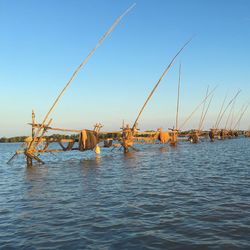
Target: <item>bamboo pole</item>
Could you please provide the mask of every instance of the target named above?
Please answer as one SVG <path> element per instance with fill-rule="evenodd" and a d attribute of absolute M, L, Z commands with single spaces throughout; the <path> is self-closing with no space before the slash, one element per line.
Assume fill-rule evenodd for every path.
<path fill-rule="evenodd" d="M 68 132 L 79 133 L 82 131 L 80 130 L 73 129 L 59 128 L 51 127 L 43 126 L 43 128 L 47 128 L 45 129 L 50 130 L 61 131 Z M 34 124 L 35 129 L 36 128 L 40 128 L 41 126 L 41 124 Z"/>
<path fill-rule="evenodd" d="M 181 52 L 190 42 L 192 39 L 192 38 L 188 40 L 181 48 L 176 54 L 173 58 L 170 63 L 165 70 L 161 76 L 151 92 L 143 105 L 136 119 L 132 128 L 133 131 L 140 117 L 148 102 L 157 88 L 160 83 L 168 71 L 170 69 L 176 58 Z"/>
<path fill-rule="evenodd" d="M 232 130 L 234 120 L 235 114 L 235 105 L 234 105 L 232 113 L 231 118 L 229 129 Z"/>
<path fill-rule="evenodd" d="M 226 107 L 222 113 L 216 127 L 214 128 L 217 129 L 218 129 L 220 123 L 224 115 L 228 108 L 237 97 L 241 91 L 242 90 L 238 90 L 235 96 L 231 99 Z"/>
<path fill-rule="evenodd" d="M 236 99 L 235 99 L 232 104 L 232 106 L 230 110 L 225 124 L 225 128 L 224 128 L 226 131 L 228 123 L 230 119 L 232 116 L 235 105 Z"/>
<path fill-rule="evenodd" d="M 217 124 L 221 115 L 223 109 L 227 98 L 227 94 L 226 94 L 224 99 L 219 113 L 217 117 L 216 122 L 214 126 L 214 128 L 217 128 Z"/>
<path fill-rule="evenodd" d="M 206 102 L 204 102 L 201 115 L 198 127 L 199 129 L 202 125 L 201 124 L 203 119 L 204 111 L 205 113 Z M 208 94 L 209 88 L 209 84 L 206 91 L 206 95 L 205 96 L 209 95 Z"/>
<path fill-rule="evenodd" d="M 181 130 L 184 126 L 191 118 L 194 114 L 201 106 L 205 101 L 206 103 L 207 98 L 212 95 L 212 93 L 216 90 L 217 86 L 202 100 L 203 101 L 199 104 L 198 104 L 194 110 L 186 119 L 182 124 L 180 127 Z"/>
<path fill-rule="evenodd" d="M 244 114 L 247 110 L 250 104 L 249 102 L 248 105 L 247 103 L 243 110 L 240 116 L 233 129 L 234 131 L 238 125 L 239 127 L 239 124 Z"/>
<path fill-rule="evenodd" d="M 176 119 L 176 125 L 175 127 L 177 131 L 178 129 L 178 127 L 179 123 L 178 125 L 179 116 L 179 112 L 180 96 L 180 89 L 181 73 L 181 64 L 180 64 L 179 68 L 179 72 L 178 87 L 177 100 L 177 104 Z"/>
<path fill-rule="evenodd" d="M 199 129 L 200 130 L 198 131 L 203 130 L 204 121 L 210 106 L 213 98 L 215 96 L 213 95 L 212 95 L 209 102 L 206 110 L 200 125 Z"/>
<path fill-rule="evenodd" d="M 34 127 L 35 123 L 35 114 L 33 109 L 32 112 L 32 140 L 34 138 L 35 134 L 35 125 Z"/>
<path fill-rule="evenodd" d="M 43 129 L 43 130 L 38 140 L 37 142 L 36 140 L 35 147 L 37 147 L 42 141 L 42 139 L 47 130 L 46 127 L 49 127 L 52 122 L 52 119 L 50 119 L 47 126 L 44 128 Z"/>
<path fill-rule="evenodd" d="M 70 84 L 76 76 L 80 70 L 86 63 L 91 56 L 95 51 L 103 42 L 106 38 L 113 30 L 115 27 L 124 16 L 134 8 L 135 4 L 133 4 L 120 16 L 119 16 L 108 30 L 99 41 L 96 46 L 92 49 L 84 60 L 78 67 L 73 74 L 67 83 L 58 96 L 55 100 L 51 107 L 43 119 L 41 128 L 38 128 L 38 129 L 34 137 L 34 138 L 38 137 L 39 134 L 42 128 L 46 122 L 49 116 L 59 100 L 66 90 Z M 34 142 L 32 141 L 29 148 L 31 148 L 32 147 Z"/>

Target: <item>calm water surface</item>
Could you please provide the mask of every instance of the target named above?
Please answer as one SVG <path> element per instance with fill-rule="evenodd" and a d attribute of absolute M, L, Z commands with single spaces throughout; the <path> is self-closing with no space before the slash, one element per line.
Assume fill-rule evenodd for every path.
<path fill-rule="evenodd" d="M 68 153 L 55 155 L 47 155 L 44 159 L 47 165 L 39 165 L 26 169 L 23 157 L 19 156 L 10 166 L 5 163 L 19 144 L 0 144 L 0 248 L 5 249 L 141 249 L 250 249 L 250 139 L 242 138 L 215 142 L 202 142 L 196 145 L 183 142 L 176 148 L 164 147 L 160 145 L 138 146 L 142 150 L 138 152 L 132 152 L 125 156 L 117 149 L 111 152 L 110 149 L 103 150 L 100 158 L 96 158 L 93 152 L 83 153 Z"/>

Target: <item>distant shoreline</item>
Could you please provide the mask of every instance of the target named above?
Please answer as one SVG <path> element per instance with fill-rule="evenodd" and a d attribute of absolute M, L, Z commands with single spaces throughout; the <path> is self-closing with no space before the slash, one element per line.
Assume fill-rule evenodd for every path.
<path fill-rule="evenodd" d="M 28 136 L 16 136 L 12 137 L 1 137 L 0 139 L 0 143 L 11 143 L 24 142 L 25 140 Z M 68 135 L 56 134 L 54 134 L 50 136 L 45 136 L 46 139 L 46 137 L 50 138 L 51 137 L 59 139 L 75 139 L 75 141 L 78 141 L 78 134 Z M 119 137 L 117 133 L 109 133 L 105 134 L 100 134 L 99 138 L 102 140 L 109 138 L 117 139 Z M 190 130 L 186 131 L 183 131 L 179 133 L 179 137 L 182 137 L 187 135 L 192 131 Z M 244 130 L 240 130 L 238 131 L 240 135 L 243 135 L 245 131 Z M 208 134 L 208 131 L 203 131 L 203 135 Z"/>

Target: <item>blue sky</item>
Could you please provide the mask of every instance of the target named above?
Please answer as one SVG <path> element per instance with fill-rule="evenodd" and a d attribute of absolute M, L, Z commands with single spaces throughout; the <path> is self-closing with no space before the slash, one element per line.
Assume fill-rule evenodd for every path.
<path fill-rule="evenodd" d="M 96 51 L 60 100 L 52 115 L 54 127 L 80 128 L 92 128 L 94 123 L 99 122 L 103 123 L 105 131 L 119 129 L 123 119 L 132 124 L 147 96 L 179 48 L 194 34 L 194 39 L 178 58 L 173 66 L 163 80 L 139 121 L 139 128 L 144 129 L 168 128 L 174 126 L 179 62 L 182 63 L 180 122 L 188 116 L 205 95 L 207 85 L 214 86 L 219 85 L 206 120 L 206 129 L 214 124 L 225 94 L 232 97 L 239 88 L 243 90 L 236 103 L 236 111 L 250 99 L 249 91 L 250 83 L 249 59 L 250 49 L 250 1 L 246 0 L 178 0 L 174 1 L 162 0 L 140 0 L 136 1 L 119 0 L 52 0 L 37 1 L 31 0 L 0 0 L 0 88 L 1 92 L 0 107 L 0 136 L 28 135 L 31 131 L 27 124 L 31 118 L 31 109 L 35 110 L 38 121 L 41 121 L 54 100 L 78 66 L 118 16 L 135 2 L 136 6 L 117 26 L 100 48 Z M 186 129 L 197 126 L 201 110 L 187 124 Z M 248 110 L 241 123 L 241 128 L 248 128 L 250 122 Z"/>

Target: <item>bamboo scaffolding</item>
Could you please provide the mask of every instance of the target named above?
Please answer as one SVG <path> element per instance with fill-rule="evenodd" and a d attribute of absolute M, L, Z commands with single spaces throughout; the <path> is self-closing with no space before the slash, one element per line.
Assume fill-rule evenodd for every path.
<path fill-rule="evenodd" d="M 43 128 L 45 128 L 47 130 L 61 131 L 66 132 L 80 133 L 82 131 L 80 130 L 74 129 L 58 128 L 46 126 L 43 126 Z M 41 125 L 43 124 L 36 124 L 32 125 L 30 122 L 29 125 L 31 125 L 35 128 L 40 128 L 42 127 Z"/>
<path fill-rule="evenodd" d="M 95 51 L 103 42 L 107 37 L 113 30 L 115 27 L 124 16 L 134 8 L 135 4 L 134 4 L 126 10 L 121 16 L 119 16 L 108 30 L 99 41 L 96 46 L 92 49 L 84 60 L 78 67 L 73 74 L 67 83 L 58 96 L 55 100 L 51 107 L 45 116 L 42 122 L 42 124 L 40 128 L 38 128 L 34 136 L 35 139 L 39 134 L 42 128 L 46 122 L 49 116 L 59 100 L 66 90 L 70 84 L 76 76 L 80 70 L 86 63 L 91 56 Z M 29 149 L 33 147 L 33 142 L 34 144 L 33 140 L 30 144 Z"/>
<path fill-rule="evenodd" d="M 134 8 L 135 4 L 133 4 L 121 15 L 120 15 L 101 38 L 96 45 L 88 54 L 72 75 L 69 80 L 59 94 L 46 114 L 41 124 L 37 124 L 35 121 L 35 116 L 33 111 L 32 114 L 32 132 L 31 141 L 26 141 L 26 150 L 17 150 L 15 154 L 8 162 L 9 163 L 19 152 L 23 152 L 26 156 L 27 166 L 32 166 L 32 160 L 35 160 L 43 164 L 44 162 L 34 153 L 41 152 L 41 153 L 48 152 L 52 152 L 47 149 L 49 145 L 48 140 L 45 146 L 42 151 L 38 150 L 39 144 L 44 141 L 44 134 L 49 130 L 55 130 L 69 132 L 77 132 L 72 130 L 58 128 L 54 128 L 50 127 L 52 122 L 51 117 L 47 124 L 47 121 L 52 112 L 59 100 L 65 92 L 66 90 L 89 59 L 95 51 L 104 41 L 113 30 L 123 17 Z M 93 132 L 98 133 L 102 125 L 99 124 L 95 127 Z M 79 130 L 76 131 L 79 132 Z M 52 151 L 55 152 L 57 151 Z"/>

